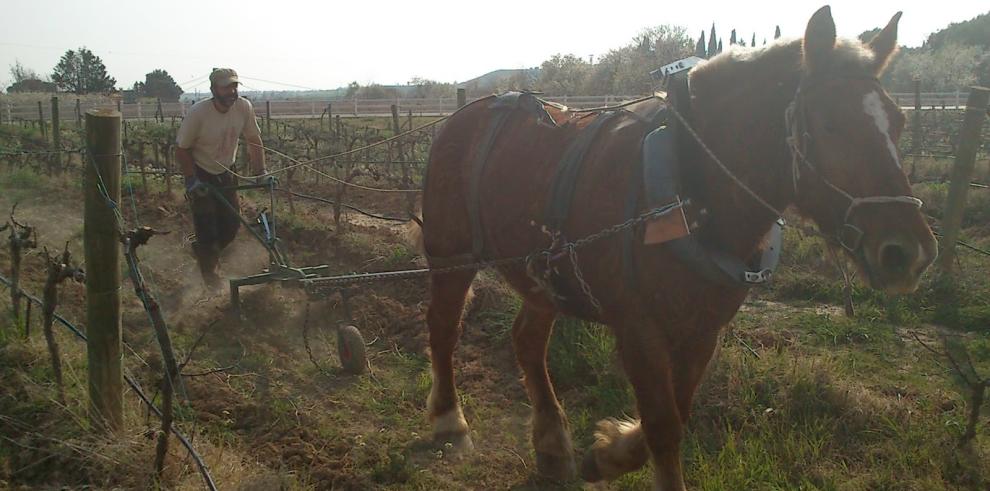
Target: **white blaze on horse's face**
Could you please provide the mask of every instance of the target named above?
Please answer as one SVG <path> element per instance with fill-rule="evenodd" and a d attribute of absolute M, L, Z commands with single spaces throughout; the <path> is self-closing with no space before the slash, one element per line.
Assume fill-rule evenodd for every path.
<path fill-rule="evenodd" d="M 872 117 L 881 134 L 885 139 L 889 151 L 896 165 L 901 169 L 901 164 L 898 155 L 896 147 L 890 134 L 890 121 L 886 111 L 880 94 L 874 90 L 865 95 L 863 101 L 863 105 L 865 113 Z"/>

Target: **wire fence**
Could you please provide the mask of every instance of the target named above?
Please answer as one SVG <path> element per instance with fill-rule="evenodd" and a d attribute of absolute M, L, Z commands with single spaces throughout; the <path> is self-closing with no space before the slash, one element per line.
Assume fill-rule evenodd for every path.
<path fill-rule="evenodd" d="M 391 106 L 395 105 L 403 115 L 410 111 L 417 116 L 442 116 L 451 114 L 458 109 L 457 97 L 435 97 L 421 98 L 397 97 L 385 99 L 344 98 L 340 99 L 284 99 L 280 100 L 251 99 L 259 116 L 281 119 L 295 119 L 316 118 L 327 114 L 348 117 L 388 117 L 391 113 Z M 80 124 L 86 111 L 93 109 L 108 108 L 119 110 L 125 120 L 157 120 L 182 119 L 196 101 L 192 100 L 170 102 L 156 101 L 122 102 L 108 97 L 101 100 L 90 97 L 83 99 L 64 94 L 49 99 L 32 102 L 3 102 L 0 106 L 0 122 L 9 124 L 50 119 L 53 106 L 58 106 L 59 120 L 66 122 L 76 122 Z M 544 96 L 548 100 L 574 108 L 604 107 L 617 105 L 642 97 L 642 95 L 620 95 Z M 969 91 L 961 89 L 953 92 L 923 92 L 918 94 L 921 107 L 926 110 L 947 110 L 964 108 Z M 915 108 L 915 93 L 890 93 L 891 98 L 906 111 Z"/>
<path fill-rule="evenodd" d="M 310 117 L 297 119 L 268 117 L 261 119 L 270 172 L 279 176 L 292 214 L 294 198 L 323 202 L 333 206 L 337 234 L 342 233 L 341 214 L 344 209 L 356 210 L 374 218 L 400 220 L 404 218 L 364 210 L 348 201 L 373 205 L 382 210 L 401 208 L 410 216 L 417 200 L 413 192 L 420 188 L 427 156 L 437 131 L 444 124 L 443 117 L 425 115 L 391 102 L 387 107 L 391 119 L 378 118 L 377 122 L 346 120 L 330 106 L 314 117 L 315 108 L 311 108 Z M 0 133 L 0 169 L 12 173 L 25 168 L 52 174 L 84 171 L 91 163 L 84 150 L 82 128 L 61 128 L 40 122 L 36 125 L 13 125 Z M 161 110 L 156 123 L 147 118 L 124 124 L 121 156 L 130 187 L 150 196 L 160 185 L 171 194 L 176 168 L 174 155 L 177 120 Z M 929 109 L 913 115 L 918 126 L 901 141 L 902 151 L 916 167 L 919 160 L 950 159 L 958 149 L 963 110 Z M 125 379 L 159 417 L 168 418 L 144 394 L 135 380 L 129 376 Z M 246 169 L 247 144 L 243 144 L 234 171 Z M 987 159 L 989 140 L 985 126 L 979 156 Z M 582 99 L 571 104 L 604 105 L 623 102 Z M 85 336 L 67 320 L 57 315 L 57 320 L 85 341 Z M 195 452 L 184 436 L 172 425 L 171 430 L 194 456 Z M 137 262 L 128 257 L 128 266 L 133 277 L 141 278 Z M 948 172 L 925 171 L 931 179 L 948 179 Z M 204 464 L 200 469 L 208 486 L 215 487 Z M 403 191 L 388 198 L 378 191 Z M 105 195 L 110 207 L 118 211 L 120 206 Z M 150 313 L 148 298 L 137 289 Z M 982 254 L 988 252 L 967 244 L 962 244 Z M 123 235 L 125 225 L 121 216 L 118 225 Z M 0 283 L 10 286 L 10 281 L 0 275 Z M 42 304 L 37 298 L 26 295 L 31 302 Z M 985 188 L 986 184 L 974 183 L 976 188 Z"/>

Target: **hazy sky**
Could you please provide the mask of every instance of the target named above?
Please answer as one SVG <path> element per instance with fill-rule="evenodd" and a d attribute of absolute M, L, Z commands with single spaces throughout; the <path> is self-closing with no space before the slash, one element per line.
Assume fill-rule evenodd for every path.
<path fill-rule="evenodd" d="M 2 0 L 3 26 L 0 30 L 0 85 L 10 84 L 9 68 L 16 60 L 43 75 L 49 75 L 63 52 L 84 45 L 100 56 L 120 87 L 128 88 L 154 68 L 166 69 L 187 92 L 209 89 L 205 77 L 213 66 L 229 66 L 238 70 L 247 89 L 335 88 L 351 82 L 407 83 L 413 76 L 451 82 L 463 81 L 495 69 L 534 67 L 555 53 L 597 56 L 628 43 L 641 29 L 662 24 L 683 25 L 694 38 L 715 23 L 717 33 L 727 41 L 733 27 L 747 42 L 755 31 L 759 43 L 772 37 L 775 24 L 780 26 L 784 37 L 800 37 L 810 16 L 823 2 L 735 0 L 652 1 L 622 0 L 583 2 L 570 0 L 477 2 L 444 0 L 368 1 L 261 1 L 41 0 Z M 990 10 L 984 0 L 913 1 L 833 0 L 831 4 L 839 36 L 854 37 L 863 31 L 884 25 L 897 10 L 904 10 L 898 41 L 907 46 L 919 46 L 932 31 Z"/>

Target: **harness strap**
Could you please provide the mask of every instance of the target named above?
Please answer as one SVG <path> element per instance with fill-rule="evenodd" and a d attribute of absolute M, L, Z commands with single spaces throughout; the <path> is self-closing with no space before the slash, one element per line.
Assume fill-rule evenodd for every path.
<path fill-rule="evenodd" d="M 862 205 L 871 204 L 899 203 L 910 204 L 920 209 L 924 205 L 921 199 L 911 196 L 872 196 L 868 197 L 851 198 L 849 207 L 845 213 L 844 220 L 847 223 L 854 209 Z"/>
<path fill-rule="evenodd" d="M 590 124 L 582 130 L 576 139 L 571 142 L 560 161 L 554 176 L 547 205 L 544 222 L 550 230 L 559 231 L 569 216 L 577 181 L 587 153 L 599 134 L 603 127 L 616 117 L 620 113 L 616 111 L 610 111 L 600 115 Z"/>
<path fill-rule="evenodd" d="M 652 132 L 644 139 L 642 165 L 643 184 L 641 191 L 645 192 L 648 206 L 656 202 L 671 202 L 683 194 L 680 172 L 680 166 L 686 152 L 693 150 L 695 142 L 691 137 L 688 119 L 691 113 L 689 88 L 686 74 L 679 74 L 669 78 L 668 113 L 677 118 L 668 118 L 668 125 Z M 779 219 L 771 228 L 768 245 L 759 256 L 746 260 L 736 257 L 716 248 L 702 244 L 694 234 L 670 240 L 663 243 L 681 262 L 710 281 L 727 286 L 746 287 L 767 282 L 779 262 L 782 240 L 783 221 Z M 686 203 L 700 196 L 690 196 Z M 693 230 L 695 225 L 688 227 Z M 631 251 L 631 246 L 625 250 Z"/>
<path fill-rule="evenodd" d="M 496 139 L 509 116 L 518 105 L 523 96 L 536 100 L 531 95 L 518 92 L 510 92 L 497 96 L 490 107 L 494 112 L 494 117 L 488 127 L 476 152 L 472 163 L 469 187 L 469 193 L 467 206 L 470 219 L 472 242 L 472 252 L 474 260 L 483 260 L 485 253 L 485 245 L 484 234 L 480 214 L 480 187 L 484 169 L 487 163 Z"/>

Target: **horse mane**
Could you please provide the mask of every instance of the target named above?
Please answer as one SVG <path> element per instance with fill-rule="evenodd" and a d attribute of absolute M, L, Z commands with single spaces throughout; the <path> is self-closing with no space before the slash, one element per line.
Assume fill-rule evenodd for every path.
<path fill-rule="evenodd" d="M 732 46 L 727 50 L 695 68 L 691 74 L 692 85 L 709 77 L 728 77 L 738 81 L 747 71 L 757 68 L 765 68 L 767 63 L 782 63 L 796 70 L 802 67 L 802 39 L 791 39 L 779 41 L 763 47 L 753 48 L 737 45 Z M 838 38 L 831 56 L 832 62 L 828 69 L 829 75 L 840 77 L 845 76 L 861 76 L 865 74 L 871 75 L 876 65 L 875 54 L 865 43 L 854 39 Z"/>

